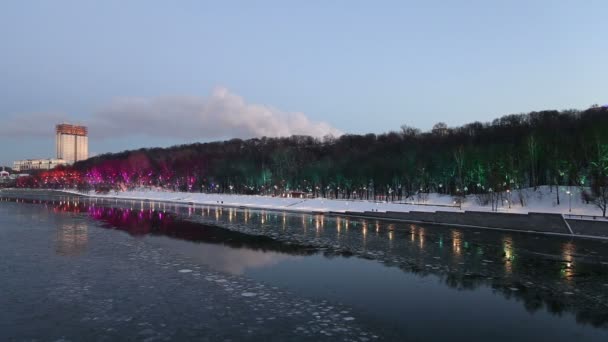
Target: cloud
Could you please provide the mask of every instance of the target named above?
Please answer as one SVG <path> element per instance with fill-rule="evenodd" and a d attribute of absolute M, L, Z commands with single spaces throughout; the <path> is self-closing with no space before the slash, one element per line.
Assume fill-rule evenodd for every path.
<path fill-rule="evenodd" d="M 207 141 L 216 139 L 289 136 L 294 135 L 307 135 L 318 137 L 329 135 L 339 136 L 343 133 L 327 123 L 310 120 L 305 114 L 298 112 L 285 112 L 271 106 L 247 103 L 243 98 L 224 88 L 216 88 L 209 97 L 191 96 L 168 96 L 148 98 L 129 97 L 116 99 L 87 118 L 71 119 L 67 115 L 42 113 L 14 116 L 4 119 L 0 127 L 0 137 L 18 138 L 31 137 L 50 137 L 54 135 L 54 125 L 63 122 L 86 125 L 89 129 L 90 136 L 95 139 L 114 138 L 126 138 L 137 135 L 152 138 L 162 138 Z"/>
<path fill-rule="evenodd" d="M 223 88 L 216 88 L 209 97 L 185 96 L 170 96 L 151 98 L 122 98 L 114 100 L 110 105 L 95 113 L 90 125 L 91 135 L 104 138 L 121 137 L 138 134 L 154 137 L 175 138 L 205 140 L 237 137 L 246 138 L 266 136 L 270 137 L 298 135 L 308 135 L 318 137 L 329 135 L 340 136 L 341 132 L 327 123 L 310 120 L 305 114 L 298 112 L 285 112 L 267 105 L 249 104 L 241 97 Z"/>
<path fill-rule="evenodd" d="M 54 129 L 55 124 L 69 121 L 67 116 L 62 114 L 48 113 L 35 113 L 29 114 L 14 115 L 0 120 L 0 138 L 21 138 L 25 137 L 44 138 L 54 137 L 55 133 Z"/>

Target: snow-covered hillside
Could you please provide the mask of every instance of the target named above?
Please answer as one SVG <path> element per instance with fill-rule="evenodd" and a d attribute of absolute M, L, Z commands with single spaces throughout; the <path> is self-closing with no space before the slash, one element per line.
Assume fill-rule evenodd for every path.
<path fill-rule="evenodd" d="M 338 212 L 351 211 L 399 211 L 403 212 L 412 211 L 492 211 L 488 195 L 467 195 L 462 202 L 461 207 L 458 203 L 460 199 L 449 195 L 427 194 L 420 196 L 415 196 L 401 203 L 363 201 L 334 200 L 318 198 L 314 199 L 287 198 L 263 196 L 191 193 L 146 190 L 136 191 L 114 192 L 104 195 L 96 194 L 92 192 L 86 195 L 91 196 L 138 200 L 169 201 L 185 203 L 238 206 L 267 209 L 286 209 L 294 211 L 334 211 Z M 557 213 L 579 215 L 601 216 L 601 210 L 593 203 L 585 203 L 581 195 L 583 190 L 578 187 L 559 187 L 560 204 L 557 203 L 556 187 L 542 186 L 536 189 L 528 188 L 501 194 L 497 211 L 502 212 L 523 213 L 534 212 Z"/>

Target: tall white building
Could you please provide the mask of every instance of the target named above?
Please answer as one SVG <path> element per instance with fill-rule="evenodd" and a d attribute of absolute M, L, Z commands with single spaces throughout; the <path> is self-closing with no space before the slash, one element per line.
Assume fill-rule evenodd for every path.
<path fill-rule="evenodd" d="M 64 160 L 68 163 L 71 164 L 77 161 L 88 159 L 88 132 L 87 127 L 67 124 L 60 124 L 56 126 L 56 146 L 57 158 Z"/>

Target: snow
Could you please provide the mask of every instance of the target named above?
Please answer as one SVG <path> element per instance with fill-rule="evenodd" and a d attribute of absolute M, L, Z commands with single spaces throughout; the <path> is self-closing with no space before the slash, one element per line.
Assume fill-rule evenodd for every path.
<path fill-rule="evenodd" d="M 415 196 L 403 202 L 376 202 L 372 201 L 313 198 L 304 199 L 300 198 L 289 198 L 253 195 L 208 194 L 149 190 L 142 190 L 135 191 L 113 192 L 106 194 L 86 193 L 85 196 L 126 200 L 146 200 L 162 202 L 171 202 L 200 205 L 219 205 L 263 209 L 283 210 L 309 212 L 342 212 L 349 211 L 353 212 L 376 211 L 381 212 L 394 211 L 398 212 L 421 211 L 425 212 L 448 211 L 492 211 L 490 203 L 483 205 L 483 196 L 471 195 L 466 196 L 461 208 L 455 202 L 456 197 L 432 193 L 421 198 Z M 601 210 L 593 203 L 584 203 L 581 194 L 584 189 L 577 187 L 560 187 L 560 205 L 556 199 L 556 187 L 541 186 L 536 189 L 528 188 L 514 191 L 510 194 L 502 193 L 503 199 L 498 207 L 498 212 L 523 214 L 531 212 L 568 214 L 578 215 L 601 216 Z M 66 190 L 66 192 L 83 195 L 82 193 Z M 509 198 L 511 198 L 511 205 L 509 209 Z"/>

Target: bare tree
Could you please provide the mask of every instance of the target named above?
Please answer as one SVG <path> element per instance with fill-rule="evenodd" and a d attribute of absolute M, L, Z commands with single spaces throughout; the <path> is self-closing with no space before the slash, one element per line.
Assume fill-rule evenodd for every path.
<path fill-rule="evenodd" d="M 433 127 L 431 133 L 432 131 L 432 134 L 440 136 L 444 136 L 447 135 L 448 131 L 448 127 L 446 123 L 442 122 L 437 122 Z"/>
<path fill-rule="evenodd" d="M 536 170 L 538 162 L 538 144 L 534 136 L 532 134 L 527 140 L 527 147 L 530 164 L 530 185 L 536 189 L 537 185 L 538 185 L 537 180 Z"/>
<path fill-rule="evenodd" d="M 420 129 L 409 126 L 404 124 L 404 125 L 401 126 L 402 135 L 406 137 L 415 137 L 419 135 L 420 135 L 421 132 Z"/>
<path fill-rule="evenodd" d="M 593 178 L 592 191 L 595 203 L 602 211 L 603 217 L 606 217 L 606 213 L 608 204 L 608 145 L 600 145 L 598 142 L 597 153 L 598 151 L 597 160 L 591 162 L 593 170 Z"/>

